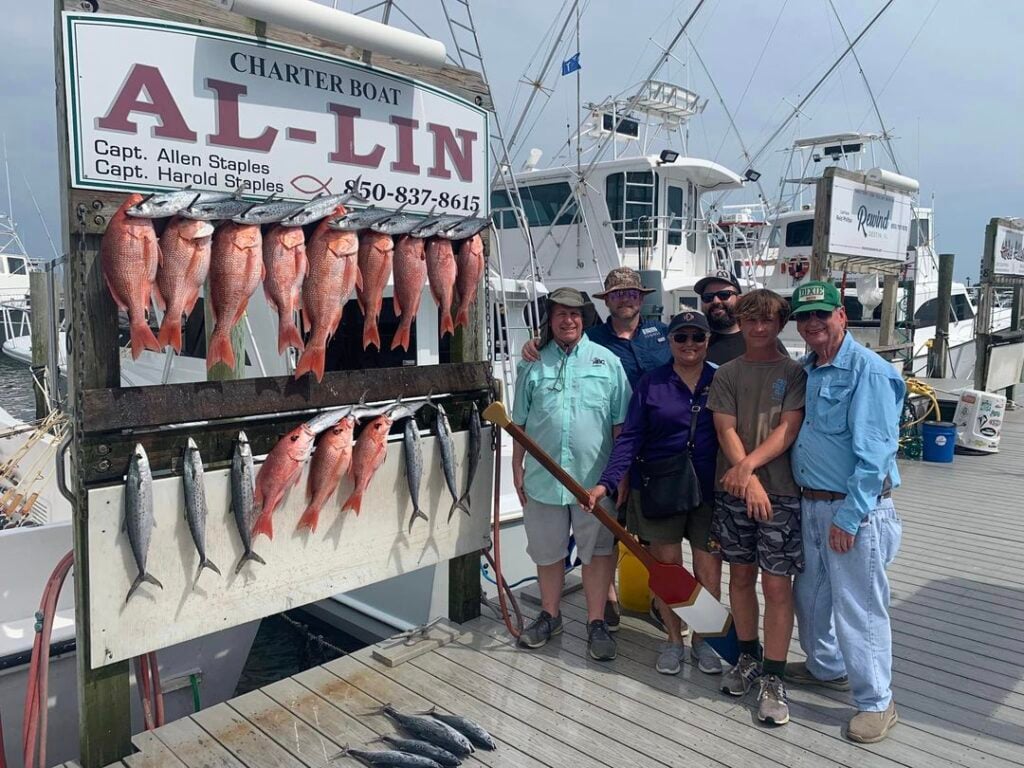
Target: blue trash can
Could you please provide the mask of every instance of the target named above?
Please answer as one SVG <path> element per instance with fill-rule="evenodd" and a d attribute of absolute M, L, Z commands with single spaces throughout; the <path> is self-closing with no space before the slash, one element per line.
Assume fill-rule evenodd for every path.
<path fill-rule="evenodd" d="M 956 425 L 950 422 L 932 421 L 926 421 L 923 425 L 922 433 L 923 445 L 923 460 L 928 462 L 949 463 L 953 462 L 956 439 Z"/>

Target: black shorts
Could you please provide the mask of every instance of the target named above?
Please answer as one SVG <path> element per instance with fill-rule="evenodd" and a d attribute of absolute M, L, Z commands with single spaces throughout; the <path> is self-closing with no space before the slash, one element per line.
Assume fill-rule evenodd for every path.
<path fill-rule="evenodd" d="M 757 521 L 748 516 L 746 502 L 727 493 L 717 492 L 712 528 L 712 535 L 718 542 L 722 557 L 725 562 L 746 565 L 758 564 L 765 573 L 782 576 L 796 575 L 804 570 L 804 560 L 801 529 L 801 506 L 799 497 L 768 495 L 772 508 L 772 520 L 767 522 Z"/>

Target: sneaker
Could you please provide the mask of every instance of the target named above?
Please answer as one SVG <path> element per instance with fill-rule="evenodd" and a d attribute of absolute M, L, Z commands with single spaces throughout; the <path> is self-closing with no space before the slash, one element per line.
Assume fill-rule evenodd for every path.
<path fill-rule="evenodd" d="M 776 726 L 780 726 L 785 724 L 790 720 L 787 693 L 783 680 L 776 675 L 765 675 L 760 678 L 760 685 L 758 697 L 758 709 L 757 716 L 759 721 Z"/>
<path fill-rule="evenodd" d="M 619 630 L 621 613 L 618 603 L 609 599 L 606 603 L 604 613 L 604 619 L 609 632 L 616 632 Z"/>
<path fill-rule="evenodd" d="M 714 675 L 722 673 L 722 664 L 721 659 L 711 646 L 699 636 L 694 635 L 691 647 L 691 654 L 695 659 L 699 670 L 705 674 Z"/>
<path fill-rule="evenodd" d="M 881 712 L 865 711 L 860 711 L 849 721 L 846 733 L 847 738 L 858 743 L 875 743 L 885 739 L 889 731 L 898 721 L 898 715 L 893 701 L 891 701 L 887 709 Z"/>
<path fill-rule="evenodd" d="M 667 635 L 668 633 L 657 606 L 655 599 L 652 597 L 648 614 L 648 621 L 660 631 Z M 690 634 L 690 629 L 686 622 L 681 620 L 680 635 L 683 639 L 687 638 Z"/>
<path fill-rule="evenodd" d="M 748 692 L 753 683 L 762 673 L 762 663 L 749 654 L 743 652 L 736 663 L 724 676 L 720 687 L 721 691 L 733 696 L 742 696 Z"/>
<path fill-rule="evenodd" d="M 667 643 L 663 646 L 656 663 L 656 669 L 660 674 L 673 675 L 680 673 L 681 663 L 685 655 L 684 645 Z"/>
<path fill-rule="evenodd" d="M 553 617 L 546 611 L 542 610 L 535 620 L 526 627 L 518 639 L 518 645 L 528 648 L 539 648 L 545 645 L 552 636 L 559 634 L 563 631 L 561 615 Z"/>
<path fill-rule="evenodd" d="M 805 662 L 795 662 L 786 664 L 786 679 L 795 684 L 818 686 L 840 691 L 850 691 L 849 677 L 845 675 L 831 680 L 821 680 L 810 673 Z"/>
<path fill-rule="evenodd" d="M 590 656 L 595 660 L 608 661 L 615 659 L 617 654 L 616 644 L 608 630 L 606 622 L 602 619 L 595 619 L 588 624 L 588 648 Z"/>

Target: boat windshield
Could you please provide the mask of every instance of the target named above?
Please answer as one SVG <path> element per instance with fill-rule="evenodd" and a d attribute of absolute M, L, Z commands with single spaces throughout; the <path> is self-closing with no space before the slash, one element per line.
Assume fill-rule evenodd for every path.
<path fill-rule="evenodd" d="M 522 209 L 530 226 L 534 227 L 571 225 L 578 221 L 578 208 L 575 201 L 571 201 L 562 214 L 555 219 L 562 206 L 572 197 L 572 190 L 568 182 L 556 182 L 544 184 L 519 185 L 518 189 L 522 202 Z M 498 228 L 515 228 L 517 225 L 508 194 L 504 191 L 493 191 L 491 195 L 492 218 Z"/>
<path fill-rule="evenodd" d="M 805 219 L 791 222 L 786 225 L 785 243 L 786 247 L 808 247 L 812 246 L 813 240 L 813 231 L 814 219 Z"/>

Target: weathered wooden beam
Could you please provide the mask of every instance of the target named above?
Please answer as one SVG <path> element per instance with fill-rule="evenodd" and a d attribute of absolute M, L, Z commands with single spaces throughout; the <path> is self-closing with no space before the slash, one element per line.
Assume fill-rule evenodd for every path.
<path fill-rule="evenodd" d="M 34 271 L 29 274 L 32 315 L 31 336 L 31 350 L 34 385 L 35 411 L 37 419 L 43 419 L 49 412 L 49 403 L 44 389 L 39 385 L 44 378 L 40 373 L 48 363 L 49 330 L 50 318 L 49 311 L 47 277 L 46 272 Z"/>
<path fill-rule="evenodd" d="M 298 380 L 288 376 L 253 378 L 235 381 L 197 382 L 149 387 L 135 387 L 96 389 L 83 392 L 84 428 L 89 434 L 217 419 L 222 420 L 340 406 L 357 402 L 365 393 L 369 401 L 383 401 L 435 393 L 460 393 L 487 389 L 490 385 L 489 364 L 478 362 L 420 367 L 410 366 L 368 370 L 327 372 L 319 384 L 308 376 Z"/>

